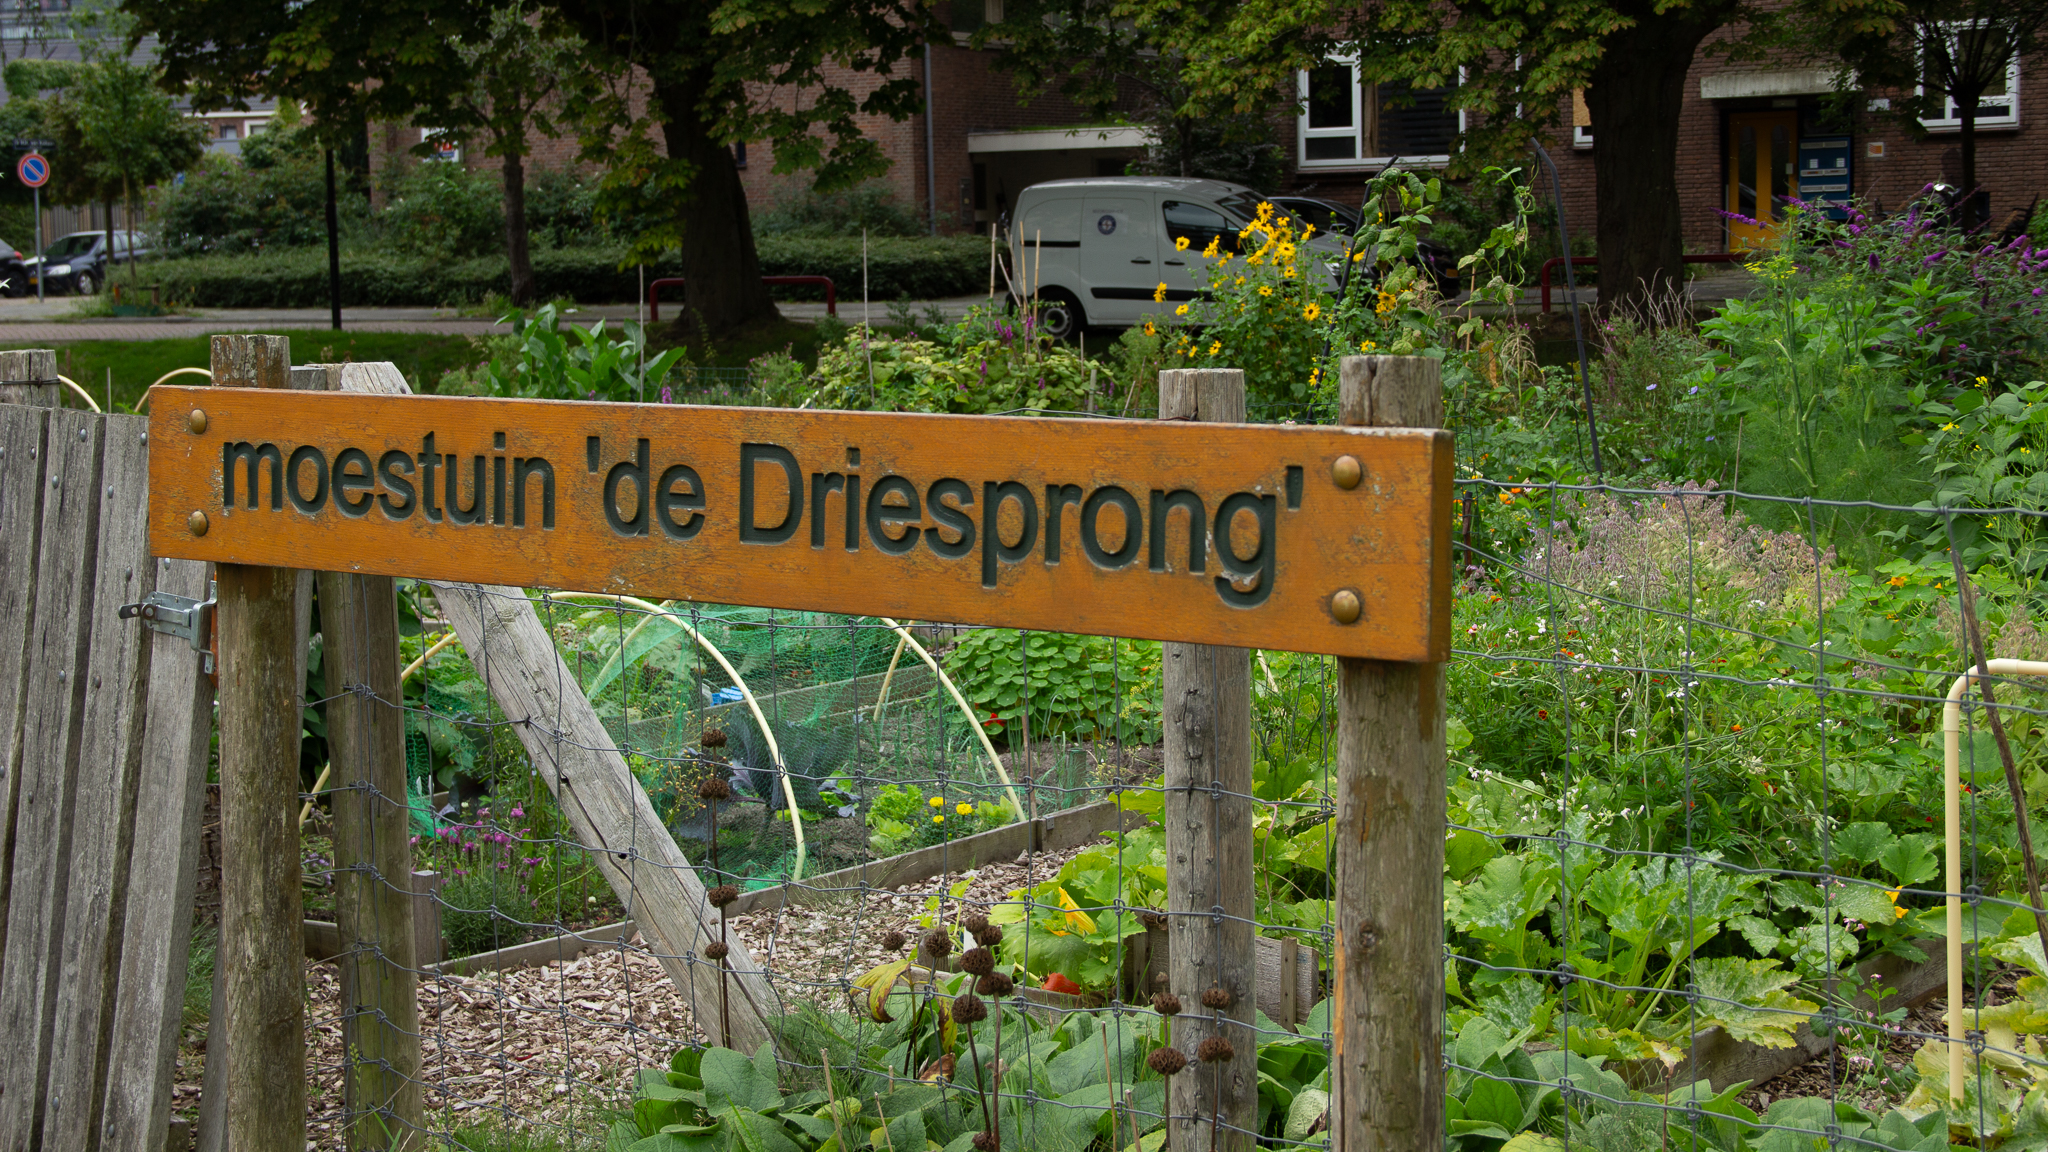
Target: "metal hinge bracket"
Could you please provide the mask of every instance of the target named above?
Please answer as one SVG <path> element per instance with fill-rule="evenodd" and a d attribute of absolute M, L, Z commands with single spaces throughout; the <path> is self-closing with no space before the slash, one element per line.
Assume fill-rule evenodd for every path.
<path fill-rule="evenodd" d="M 210 648 L 213 618 L 217 603 L 214 582 L 209 582 L 207 600 L 199 601 L 165 592 L 153 592 L 141 602 L 121 606 L 118 613 L 121 619 L 140 618 L 147 629 L 185 639 L 195 651 L 203 655 L 202 670 L 211 675 L 215 667 L 215 655 Z"/>

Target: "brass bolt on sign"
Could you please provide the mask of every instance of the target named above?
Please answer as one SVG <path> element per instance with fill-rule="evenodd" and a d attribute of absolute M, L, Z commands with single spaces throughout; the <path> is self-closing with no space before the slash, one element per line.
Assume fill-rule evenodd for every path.
<path fill-rule="evenodd" d="M 190 413 L 187 419 L 187 426 L 190 432 L 196 435 L 204 433 L 208 426 L 208 417 L 204 410 L 194 409 Z"/>
<path fill-rule="evenodd" d="M 1331 598 L 1330 607 L 1333 618 L 1342 624 L 1353 624 L 1360 618 L 1362 610 L 1361 600 L 1356 592 L 1350 589 L 1340 589 Z"/>
<path fill-rule="evenodd" d="M 192 536 L 205 536 L 210 526 L 207 514 L 201 510 L 194 510 L 188 518 L 188 526 Z"/>
<path fill-rule="evenodd" d="M 1332 464 L 1332 480 L 1340 489 L 1350 490 L 1356 488 L 1361 481 L 1363 470 L 1360 461 L 1354 456 L 1346 454 L 1337 458 Z"/>

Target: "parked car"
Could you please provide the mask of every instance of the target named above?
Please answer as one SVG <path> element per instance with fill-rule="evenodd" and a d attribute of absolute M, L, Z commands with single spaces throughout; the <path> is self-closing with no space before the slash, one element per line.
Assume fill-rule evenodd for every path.
<path fill-rule="evenodd" d="M 33 290 L 25 264 L 26 256 L 5 241 L 0 239 L 0 295 L 19 297 Z"/>
<path fill-rule="evenodd" d="M 44 289 L 87 295 L 96 293 L 105 281 L 107 269 L 106 235 L 105 231 L 83 231 L 62 236 L 46 248 L 41 256 L 25 261 L 27 288 L 33 290 L 39 277 L 45 279 Z M 147 237 L 136 232 L 118 230 L 113 233 L 115 246 L 113 256 L 116 263 L 148 254 L 150 245 Z"/>
<path fill-rule="evenodd" d="M 1322 234 L 1356 235 L 1363 218 L 1358 208 L 1327 199 L 1301 196 L 1276 196 L 1268 198 L 1276 207 L 1315 227 Z M 1463 289 L 1458 273 L 1457 258 L 1450 249 L 1430 239 L 1423 238 L 1418 241 L 1417 261 L 1430 275 L 1440 295 L 1447 300 L 1458 298 Z"/>
<path fill-rule="evenodd" d="M 1039 299 L 1045 333 L 1065 340 L 1089 326 L 1121 327 L 1137 324 L 1147 315 L 1171 311 L 1156 300 L 1162 282 L 1166 304 L 1197 299 L 1207 279 L 1195 273 L 1211 240 L 1220 238 L 1222 250 L 1235 251 L 1239 231 L 1255 217 L 1262 196 L 1251 188 L 1221 181 L 1160 177 L 1113 177 L 1049 181 L 1029 186 L 1020 193 L 1009 232 L 1013 289 L 1019 297 Z M 1334 289 L 1343 253 L 1341 242 L 1317 236 L 1305 247 L 1321 260 Z M 1181 238 L 1189 241 L 1184 251 L 1175 247 Z"/>

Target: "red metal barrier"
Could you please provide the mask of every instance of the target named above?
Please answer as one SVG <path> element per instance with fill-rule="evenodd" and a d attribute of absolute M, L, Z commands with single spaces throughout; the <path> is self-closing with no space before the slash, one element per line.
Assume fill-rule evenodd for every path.
<path fill-rule="evenodd" d="M 1553 257 L 1544 262 L 1539 272 L 1540 298 L 1540 310 L 1545 314 L 1551 310 L 1552 269 L 1564 263 L 1564 257 Z M 1745 258 L 1748 254 L 1732 253 L 1685 254 L 1681 259 L 1686 263 L 1733 263 Z M 1573 266 L 1598 265 L 1599 259 L 1595 256 L 1578 256 L 1570 258 Z"/>
<path fill-rule="evenodd" d="M 836 286 L 831 278 L 819 275 L 797 275 L 793 276 L 765 276 L 760 279 L 767 285 L 819 285 L 824 287 L 828 314 L 836 318 Z M 659 322 L 659 290 L 664 286 L 682 286 L 685 282 L 683 277 L 659 278 L 649 282 L 647 288 L 651 322 Z"/>

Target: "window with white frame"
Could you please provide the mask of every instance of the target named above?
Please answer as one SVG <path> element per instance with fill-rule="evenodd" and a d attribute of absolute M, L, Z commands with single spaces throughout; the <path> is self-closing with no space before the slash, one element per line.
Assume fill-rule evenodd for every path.
<path fill-rule="evenodd" d="M 422 143 L 429 145 L 433 149 L 428 159 L 459 164 L 463 155 L 460 140 L 443 129 L 422 127 L 420 131 Z"/>
<path fill-rule="evenodd" d="M 2019 61 L 2016 53 L 2007 63 L 2003 76 L 1989 87 L 1979 99 L 1975 119 L 1976 127 L 2016 126 L 2019 122 Z M 1961 110 L 1952 95 L 1942 94 L 1940 115 L 1922 118 L 1922 124 L 1931 129 L 1959 129 L 1961 125 Z M 1963 41 L 1970 31 L 1966 25 L 1959 23 L 1947 28 L 1950 53 L 1960 56 L 1967 50 Z M 1933 70 L 1931 64 L 1926 70 L 1931 79 Z M 1920 90 L 1923 95 L 1929 90 L 1924 85 Z"/>
<path fill-rule="evenodd" d="M 1571 94 L 1572 114 L 1572 146 L 1576 149 L 1590 149 L 1593 145 L 1593 131 L 1589 107 L 1586 101 L 1584 89 L 1573 89 Z"/>
<path fill-rule="evenodd" d="M 1354 58 L 1342 58 L 1299 74 L 1299 94 L 1304 108 L 1298 118 L 1298 163 L 1305 168 L 1354 167 L 1399 159 L 1410 162 L 1447 162 L 1458 135 L 1464 130 L 1464 113 L 1447 106 L 1455 87 L 1418 88 L 1399 82 L 1361 83 Z"/>

